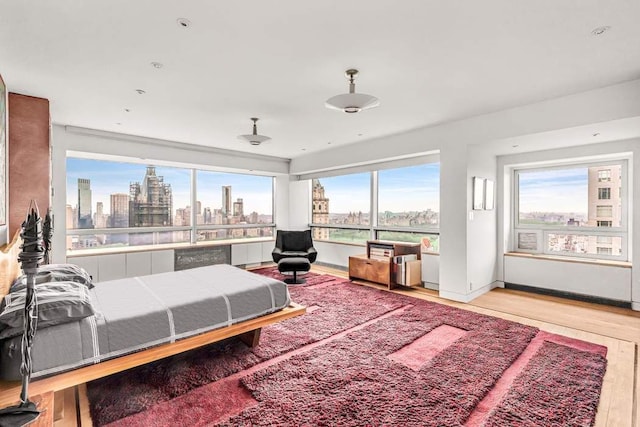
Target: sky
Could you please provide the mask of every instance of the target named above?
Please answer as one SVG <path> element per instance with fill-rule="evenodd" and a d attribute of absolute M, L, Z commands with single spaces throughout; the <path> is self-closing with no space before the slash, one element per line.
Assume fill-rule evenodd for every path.
<path fill-rule="evenodd" d="M 423 211 L 429 209 L 439 212 L 439 163 L 429 164 L 402 168 L 383 170 L 379 172 L 379 212 L 388 210 L 393 212 L 412 211 Z M 370 212 L 370 172 L 363 173 L 324 178 L 319 179 L 325 190 L 325 195 L 329 200 L 329 213 Z"/>
<path fill-rule="evenodd" d="M 380 211 L 422 211 L 428 209 L 439 211 L 439 163 L 379 171 L 379 201 Z M 69 157 L 67 161 L 67 204 L 75 207 L 77 203 L 77 179 L 82 178 L 91 180 L 92 200 L 92 213 L 95 213 L 97 202 L 102 201 L 105 214 L 109 214 L 110 204 L 109 195 L 115 193 L 129 193 L 129 183 L 134 182 L 143 182 L 147 165 L 76 158 Z M 273 179 L 269 177 L 202 171 L 197 172 L 197 193 L 203 209 L 207 207 L 214 209 L 221 208 L 222 200 L 221 187 L 227 185 L 232 185 L 232 201 L 243 198 L 245 215 L 254 211 L 260 214 L 272 214 L 272 187 Z M 370 206 L 370 173 L 361 173 L 320 179 L 321 184 L 325 187 L 325 194 L 330 200 L 330 213 L 369 212 Z M 156 166 L 156 175 L 164 177 L 164 182 L 171 184 L 174 202 L 173 209 L 190 206 L 190 169 Z"/>
<path fill-rule="evenodd" d="M 571 212 L 588 214 L 588 168 L 572 168 L 570 169 L 555 169 L 540 171 L 520 171 L 519 176 L 519 209 L 521 213 L 534 212 Z"/>
<path fill-rule="evenodd" d="M 133 182 L 143 182 L 147 165 L 75 158 L 67 158 L 67 204 L 75 207 L 77 203 L 77 182 L 79 178 L 89 179 L 92 192 L 92 213 L 95 213 L 97 202 L 102 201 L 104 205 L 104 214 L 110 214 L 110 194 L 119 193 L 129 194 L 129 184 Z M 204 208 L 220 209 L 222 204 L 222 185 L 232 185 L 232 200 L 243 198 L 245 215 L 255 211 L 261 214 L 272 215 L 272 185 L 273 179 L 269 177 L 202 171 L 198 171 L 197 188 L 198 198 Z M 190 169 L 174 168 L 156 166 L 156 175 L 164 177 L 164 182 L 170 184 L 172 188 L 174 214 L 176 208 L 182 208 L 191 205 L 190 192 Z"/>

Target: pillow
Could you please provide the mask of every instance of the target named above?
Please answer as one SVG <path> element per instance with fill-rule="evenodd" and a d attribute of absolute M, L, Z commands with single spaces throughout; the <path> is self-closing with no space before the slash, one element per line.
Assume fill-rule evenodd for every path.
<path fill-rule="evenodd" d="M 76 321 L 94 314 L 88 287 L 76 282 L 50 282 L 35 285 L 38 317 L 37 322 L 37 330 L 60 324 Z M 26 287 L 6 295 L 0 305 L 0 339 L 21 335 L 24 327 L 24 308 L 26 296 Z"/>
<path fill-rule="evenodd" d="M 83 268 L 73 264 L 50 264 L 39 266 L 36 275 L 36 284 L 48 282 L 60 282 L 67 281 L 76 282 L 85 285 L 90 289 L 94 287 L 91 276 Z M 11 286 L 10 291 L 11 292 L 26 288 L 26 275 L 23 274 L 16 279 Z"/>

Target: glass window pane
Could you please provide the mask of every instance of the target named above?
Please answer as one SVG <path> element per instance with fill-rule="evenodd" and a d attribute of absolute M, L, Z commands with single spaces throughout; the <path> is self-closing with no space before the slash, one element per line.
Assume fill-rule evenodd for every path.
<path fill-rule="evenodd" d="M 518 176 L 519 211 L 518 216 L 519 224 L 529 226 L 534 225 L 557 226 L 606 226 L 599 223 L 598 207 L 604 212 L 611 208 L 611 215 L 607 215 L 611 227 L 620 227 L 622 218 L 621 211 L 621 171 L 622 165 L 618 164 L 605 166 L 609 172 L 604 181 L 601 181 L 603 166 L 565 168 L 561 169 L 551 169 L 539 171 L 519 171 Z M 617 190 L 611 192 L 612 187 Z"/>
<path fill-rule="evenodd" d="M 598 255 L 599 254 L 618 256 L 622 255 L 622 236 L 607 236 L 610 242 L 609 244 L 602 241 L 602 236 L 588 235 L 582 235 L 559 233 L 549 233 L 547 240 L 547 248 L 548 252 L 553 253 Z"/>
<path fill-rule="evenodd" d="M 435 234 L 430 234 L 410 232 L 389 231 L 379 230 L 377 233 L 377 239 L 402 242 L 417 243 L 421 243 L 421 252 L 430 252 L 439 253 L 439 235 Z"/>
<path fill-rule="evenodd" d="M 359 225 L 370 225 L 370 187 L 371 177 L 370 173 L 354 174 L 316 179 L 312 179 L 312 224 Z"/>
<path fill-rule="evenodd" d="M 197 225 L 214 225 L 273 224 L 273 177 L 205 171 L 197 171 L 197 194 L 196 221 Z M 197 241 L 205 241 L 239 239 L 246 239 L 273 236 L 273 227 L 257 226 L 228 229 L 198 229 L 197 234 Z M 184 215 L 187 226 L 190 213 L 187 205 Z"/>
<path fill-rule="evenodd" d="M 313 239 L 319 241 L 331 241 L 348 243 L 365 244 L 370 238 L 370 234 L 369 230 L 349 229 L 312 227 Z"/>
<path fill-rule="evenodd" d="M 274 237 L 274 227 L 255 227 L 225 229 L 197 230 L 197 241 L 201 242 L 208 241 L 242 239 L 249 239 L 267 237 Z"/>
<path fill-rule="evenodd" d="M 141 232 L 129 233 L 98 233 L 86 235 L 68 234 L 66 238 L 66 249 L 70 251 L 75 250 L 119 248 L 135 247 L 151 245 L 171 244 L 178 243 L 188 243 L 190 240 L 190 231 L 174 231 L 146 232 L 141 229 Z"/>
<path fill-rule="evenodd" d="M 422 228 L 433 228 L 439 226 L 439 194 L 440 166 L 438 162 L 424 165 L 384 170 L 378 172 L 378 226 Z"/>
<path fill-rule="evenodd" d="M 203 171 L 197 171 L 197 193 L 196 220 L 198 225 L 268 224 L 273 223 L 273 177 Z"/>
<path fill-rule="evenodd" d="M 95 229 L 147 227 L 170 227 L 174 225 L 174 206 L 187 203 L 190 199 L 190 170 L 187 169 L 69 157 L 67 161 L 67 188 L 66 229 Z M 91 236 L 77 236 L 68 240 L 68 249 L 83 249 L 87 247 L 104 247 L 118 245 L 139 245 L 183 242 L 182 233 L 169 232 L 165 234 L 143 233 L 136 233 L 129 236 L 108 234 Z"/>

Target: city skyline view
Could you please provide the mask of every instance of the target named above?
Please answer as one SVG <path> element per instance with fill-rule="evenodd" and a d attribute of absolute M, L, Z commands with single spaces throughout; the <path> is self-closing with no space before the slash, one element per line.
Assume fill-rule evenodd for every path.
<path fill-rule="evenodd" d="M 379 188 L 378 206 L 380 212 L 388 211 L 393 212 L 419 212 L 424 211 L 426 206 L 435 212 L 439 212 L 440 163 L 430 163 L 411 167 L 382 170 L 378 172 Z M 369 172 L 343 175 L 334 177 L 320 178 L 326 193 L 331 199 L 331 214 L 345 214 L 356 212 L 368 213 L 370 209 L 370 188 L 371 176 Z"/>
<path fill-rule="evenodd" d="M 148 165 L 74 158 L 69 157 L 67 161 L 67 204 L 76 210 L 78 203 L 78 180 L 89 180 L 91 193 L 91 213 L 95 215 L 97 203 L 101 202 L 104 215 L 110 215 L 110 195 L 115 194 L 129 194 L 130 184 L 143 181 Z M 257 212 L 261 216 L 272 216 L 272 178 L 270 177 L 202 171 L 197 170 L 197 196 L 201 209 L 208 208 L 213 210 L 222 208 L 221 188 L 230 185 L 233 189 L 233 203 L 239 198 L 243 199 L 245 213 Z M 173 199 L 171 216 L 175 216 L 178 210 L 191 206 L 190 184 L 191 178 L 190 169 L 155 166 L 156 175 L 164 178 L 164 183 L 170 185 Z"/>

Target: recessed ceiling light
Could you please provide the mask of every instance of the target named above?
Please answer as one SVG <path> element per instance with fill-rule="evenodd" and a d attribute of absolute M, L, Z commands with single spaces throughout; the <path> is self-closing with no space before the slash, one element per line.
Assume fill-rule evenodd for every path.
<path fill-rule="evenodd" d="M 178 18 L 177 21 L 178 25 L 184 28 L 187 28 L 191 26 L 191 22 L 188 19 L 184 18 Z"/>
<path fill-rule="evenodd" d="M 306 148 L 303 148 L 300 150 L 305 151 L 306 151 Z"/>
<path fill-rule="evenodd" d="M 357 136 L 359 136 L 359 137 L 364 135 L 362 133 L 358 133 Z"/>
<path fill-rule="evenodd" d="M 596 132 L 591 135 L 594 137 L 596 137 L 600 135 L 600 133 L 598 132 Z"/>
<path fill-rule="evenodd" d="M 591 34 L 594 36 L 599 36 L 603 34 L 611 29 L 611 26 L 600 26 L 602 27 L 598 27 L 591 31 Z"/>
<path fill-rule="evenodd" d="M 330 145 L 333 143 L 330 141 L 326 143 L 329 145 Z"/>
<path fill-rule="evenodd" d="M 119 126 L 123 124 L 119 122 L 116 122 L 118 123 L 114 123 Z"/>
<path fill-rule="evenodd" d="M 516 145 L 512 145 L 512 148 L 516 148 L 520 146 L 517 144 Z"/>
<path fill-rule="evenodd" d="M 146 94 L 146 91 L 141 89 L 136 89 L 135 91 L 140 95 Z"/>
<path fill-rule="evenodd" d="M 123 110 L 128 113 L 131 111 L 130 109 L 126 108 Z"/>
<path fill-rule="evenodd" d="M 158 62 L 152 62 L 150 63 L 154 68 L 159 69 L 163 67 L 163 64 Z"/>

